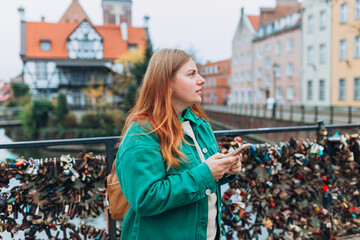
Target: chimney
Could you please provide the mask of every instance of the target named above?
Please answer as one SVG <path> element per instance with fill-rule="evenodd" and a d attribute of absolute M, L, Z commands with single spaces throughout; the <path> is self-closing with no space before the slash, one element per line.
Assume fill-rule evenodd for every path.
<path fill-rule="evenodd" d="M 143 18 L 144 28 L 148 28 L 148 24 L 150 17 L 147 15 L 146 14 Z"/>
<path fill-rule="evenodd" d="M 20 39 L 20 55 L 21 57 L 25 56 L 26 48 L 25 40 L 26 32 L 25 14 L 25 10 L 21 5 L 18 9 L 19 14 L 20 18 Z"/>
<path fill-rule="evenodd" d="M 19 15 L 20 15 L 20 19 L 21 21 L 25 21 L 25 10 L 21 5 L 18 9 Z"/>
<path fill-rule="evenodd" d="M 45 17 L 43 16 L 41 16 L 41 22 L 45 22 Z"/>
<path fill-rule="evenodd" d="M 128 26 L 126 22 L 122 22 L 120 25 L 121 34 L 124 42 L 127 42 L 128 38 Z"/>

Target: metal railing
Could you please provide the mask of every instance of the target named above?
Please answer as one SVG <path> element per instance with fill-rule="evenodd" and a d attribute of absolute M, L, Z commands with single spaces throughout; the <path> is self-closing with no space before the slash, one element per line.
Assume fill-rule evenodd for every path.
<path fill-rule="evenodd" d="M 7 144 L 0 144 L 0 149 L 11 149 L 26 148 L 43 147 L 50 146 L 69 145 L 88 144 L 101 143 L 105 143 L 106 147 L 106 172 L 108 176 L 111 172 L 111 168 L 113 163 L 115 159 L 114 150 L 114 144 L 121 139 L 118 137 L 100 137 L 96 138 L 71 139 L 55 140 L 37 141 L 19 142 L 15 142 Z M 284 132 L 314 131 L 319 130 L 319 125 L 313 125 L 311 126 L 304 126 L 284 127 L 268 128 L 246 129 L 228 130 L 214 131 L 215 136 L 233 136 L 253 134 L 275 133 Z M 360 128 L 360 124 L 338 124 L 334 125 L 325 125 L 328 131 L 329 135 L 332 135 L 332 131 L 335 129 L 349 129 Z M 116 221 L 112 220 L 109 214 L 109 236 L 111 240 L 116 239 Z"/>
<path fill-rule="evenodd" d="M 282 120 L 297 122 L 308 123 L 312 123 L 316 122 L 320 119 L 327 123 L 332 124 L 360 123 L 360 108 L 351 106 L 345 107 L 332 106 L 326 107 L 313 106 L 297 105 L 280 105 L 276 107 L 276 111 L 267 108 L 267 106 L 263 104 L 242 104 L 238 105 L 232 105 L 228 106 L 220 105 L 202 105 L 204 110 L 238 115 L 258 117 L 265 118 L 272 118 Z"/>
<path fill-rule="evenodd" d="M 0 149 L 9 149 L 30 148 L 43 147 L 52 146 L 71 145 L 90 144 L 105 143 L 106 149 L 106 173 L 108 176 L 111 172 L 111 168 L 115 158 L 114 153 L 114 144 L 121 139 L 117 136 L 118 137 L 103 137 L 91 138 L 75 139 L 71 139 L 53 140 L 39 141 L 15 142 L 7 144 L 0 144 Z M 116 239 L 116 221 L 112 220 L 110 214 L 107 212 L 109 221 L 109 237 L 111 240 Z"/>

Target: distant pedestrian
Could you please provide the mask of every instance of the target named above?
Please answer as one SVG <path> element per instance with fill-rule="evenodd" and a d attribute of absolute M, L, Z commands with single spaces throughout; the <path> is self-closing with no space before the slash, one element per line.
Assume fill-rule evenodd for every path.
<path fill-rule="evenodd" d="M 220 185 L 234 180 L 241 169 L 240 157 L 225 157 L 220 153 L 212 130 L 205 114 L 199 105 L 202 99 L 202 85 L 206 82 L 199 74 L 195 63 L 190 55 L 180 50 L 163 49 L 155 52 L 150 61 L 134 107 L 130 112 L 125 124 L 122 134 L 123 138 L 117 154 L 116 165 L 117 174 L 123 191 L 131 207 L 124 218 L 121 239 L 189 240 L 220 239 L 220 222 L 221 218 L 220 207 L 221 200 L 220 191 Z"/>

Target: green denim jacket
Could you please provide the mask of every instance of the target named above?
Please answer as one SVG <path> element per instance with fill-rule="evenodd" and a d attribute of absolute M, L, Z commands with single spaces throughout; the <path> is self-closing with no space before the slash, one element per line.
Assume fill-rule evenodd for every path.
<path fill-rule="evenodd" d="M 118 178 L 124 194 L 131 206 L 124 219 L 122 230 L 121 239 L 126 240 L 202 240 L 206 240 L 206 236 L 208 213 L 208 194 L 216 192 L 218 197 L 217 205 L 219 210 L 218 217 L 218 226 L 220 226 L 221 214 L 221 206 L 220 185 L 236 179 L 235 175 L 215 181 L 207 164 L 202 163 L 192 139 L 185 133 L 185 140 L 192 145 L 182 144 L 181 150 L 190 160 L 186 163 L 181 163 L 179 169 L 172 168 L 167 171 L 167 166 L 161 155 L 158 138 L 155 133 L 145 134 L 150 132 L 135 121 L 130 126 L 119 147 L 116 160 L 116 169 Z M 183 113 L 183 117 L 178 117 L 181 122 L 185 119 L 190 120 L 197 141 L 206 159 L 219 151 L 213 132 L 208 122 L 199 118 L 187 108 Z M 220 232 L 218 228 L 216 239 L 220 239 Z"/>

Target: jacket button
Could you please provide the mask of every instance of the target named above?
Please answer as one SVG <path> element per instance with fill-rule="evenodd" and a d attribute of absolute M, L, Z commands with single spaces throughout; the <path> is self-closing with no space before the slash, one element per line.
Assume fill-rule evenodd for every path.
<path fill-rule="evenodd" d="M 206 154 L 208 150 L 205 148 L 202 149 L 203 153 L 205 153 Z"/>
<path fill-rule="evenodd" d="M 211 194 L 211 190 L 210 189 L 206 189 L 205 193 L 206 195 L 210 195 Z"/>

